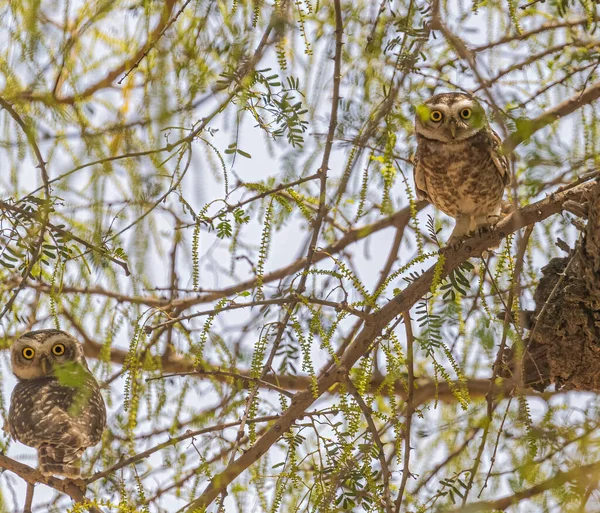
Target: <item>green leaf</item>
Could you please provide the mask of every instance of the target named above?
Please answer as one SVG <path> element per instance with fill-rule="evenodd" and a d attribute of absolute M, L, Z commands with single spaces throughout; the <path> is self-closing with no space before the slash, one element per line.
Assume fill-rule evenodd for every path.
<path fill-rule="evenodd" d="M 222 239 L 231 237 L 233 233 L 232 227 L 230 222 L 226 220 L 220 222 L 217 226 L 217 234 L 218 238 Z"/>
<path fill-rule="evenodd" d="M 73 388 L 77 388 L 81 387 L 89 376 L 89 374 L 81 364 L 74 362 L 65 362 L 65 363 L 54 368 L 54 374 L 61 385 Z"/>

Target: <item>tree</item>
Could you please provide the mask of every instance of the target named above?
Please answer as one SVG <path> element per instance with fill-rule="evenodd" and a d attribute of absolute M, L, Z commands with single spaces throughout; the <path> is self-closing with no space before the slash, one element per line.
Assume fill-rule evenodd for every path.
<path fill-rule="evenodd" d="M 597 4 L 591 1 L 473 2 L 334 0 L 200 0 L 117 2 L 6 2 L 1 8 L 0 101 L 2 125 L 1 224 L 2 416 L 12 384 L 7 350 L 17 333 L 57 326 L 78 337 L 105 392 L 110 418 L 102 443 L 86 453 L 84 483 L 41 477 L 16 442 L 0 437 L 0 511 L 302 511 L 464 512 L 487 511 L 596 511 L 598 506 L 597 356 L 600 259 L 598 162 L 600 158 L 596 100 L 600 95 Z M 441 90 L 470 90 L 484 103 L 511 159 L 513 181 L 507 195 L 512 205 L 492 232 L 466 240 L 458 251 L 444 248 L 450 221 L 413 195 L 414 106 Z"/>

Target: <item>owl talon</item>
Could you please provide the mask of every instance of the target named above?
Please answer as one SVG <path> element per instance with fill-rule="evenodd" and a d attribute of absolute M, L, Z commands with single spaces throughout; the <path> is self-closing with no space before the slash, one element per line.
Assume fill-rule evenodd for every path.
<path fill-rule="evenodd" d="M 457 253 L 460 249 L 466 237 L 451 237 L 448 241 L 446 247 L 451 249 Z"/>
<path fill-rule="evenodd" d="M 81 478 L 76 478 L 74 479 L 66 479 L 69 481 L 79 488 L 82 492 L 85 492 L 87 487 L 85 481 Z"/>
<path fill-rule="evenodd" d="M 478 227 L 475 233 L 481 238 L 482 237 L 493 230 L 493 229 L 492 225 L 483 225 L 479 227 Z"/>

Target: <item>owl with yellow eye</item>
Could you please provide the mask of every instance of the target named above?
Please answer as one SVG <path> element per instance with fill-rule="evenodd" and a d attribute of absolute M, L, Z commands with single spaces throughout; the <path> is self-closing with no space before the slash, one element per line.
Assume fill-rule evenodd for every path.
<path fill-rule="evenodd" d="M 18 338 L 11 346 L 11 365 L 18 382 L 12 393 L 8 421 L 8 430 L 13 438 L 26 445 L 38 449 L 39 469 L 42 474 L 50 476 L 59 476 L 75 479 L 80 478 L 80 459 L 86 448 L 95 445 L 100 441 L 106 422 L 106 410 L 99 386 L 89 369 L 83 353 L 83 347 L 75 338 L 60 330 L 49 329 L 29 332 Z"/>
<path fill-rule="evenodd" d="M 475 97 L 464 93 L 441 93 L 430 98 L 416 109 L 415 128 L 418 145 L 414 161 L 414 179 L 418 199 L 425 199 L 443 212 L 457 221 L 448 244 L 457 247 L 463 238 L 474 232 L 482 232 L 498 221 L 504 190 L 510 180 L 509 163 L 501 151 L 501 142 L 498 136 L 490 127 L 484 110 Z"/>

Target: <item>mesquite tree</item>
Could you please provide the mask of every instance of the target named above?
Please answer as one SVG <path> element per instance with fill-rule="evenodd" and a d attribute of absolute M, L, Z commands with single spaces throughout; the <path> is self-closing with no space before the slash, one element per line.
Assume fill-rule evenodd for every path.
<path fill-rule="evenodd" d="M 13 382 L 8 355 L 14 337 L 28 330 L 57 327 L 79 338 L 110 410 L 103 441 L 85 453 L 82 482 L 45 477 L 36 470 L 35 453 L 2 434 L 0 444 L 0 511 L 297 512 L 375 511 L 380 512 L 491 511 L 578 512 L 599 510 L 598 412 L 600 317 L 600 190 L 596 182 L 600 151 L 600 122 L 595 101 L 600 95 L 598 6 L 591 0 L 465 2 L 426 0 L 55 0 L 0 3 L 0 281 L 0 411 L 5 419 Z M 445 248 L 452 221 L 415 196 L 412 175 L 415 106 L 440 91 L 469 91 L 482 101 L 510 159 L 512 177 L 503 216 L 493 231 L 467 239 L 458 250 Z"/>

